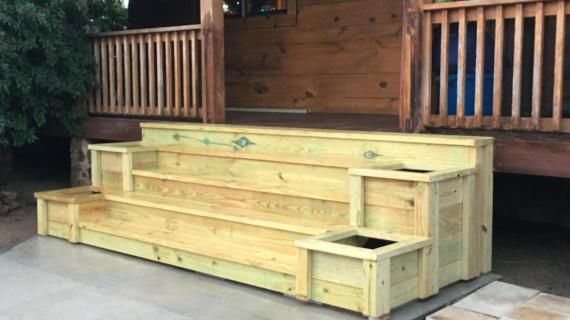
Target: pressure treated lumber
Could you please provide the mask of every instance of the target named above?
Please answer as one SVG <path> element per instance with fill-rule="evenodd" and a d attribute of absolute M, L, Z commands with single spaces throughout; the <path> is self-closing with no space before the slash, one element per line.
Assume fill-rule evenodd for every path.
<path fill-rule="evenodd" d="M 72 243 L 83 243 L 288 294 L 304 301 L 315 301 L 378 318 L 388 316 L 391 309 L 411 301 L 430 297 L 449 284 L 477 277 L 490 266 L 492 201 L 489 189 L 492 179 L 493 139 L 317 130 L 275 129 L 240 126 L 158 123 L 143 124 L 143 141 L 90 146 L 93 162 L 93 186 L 38 193 L 38 233 L 66 239 Z"/>

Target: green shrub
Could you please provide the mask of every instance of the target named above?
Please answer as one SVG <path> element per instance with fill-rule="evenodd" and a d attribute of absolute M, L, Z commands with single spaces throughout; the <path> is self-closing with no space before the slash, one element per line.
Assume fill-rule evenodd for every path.
<path fill-rule="evenodd" d="M 94 63 L 89 50 L 85 28 L 88 23 L 85 13 L 78 0 L 0 0 L 0 146 L 19 146 L 34 142 L 39 128 L 48 122 L 61 126 L 73 135 L 79 133 L 81 117 L 85 115 L 86 109 L 79 103 L 86 98 L 89 90 L 94 84 Z"/>

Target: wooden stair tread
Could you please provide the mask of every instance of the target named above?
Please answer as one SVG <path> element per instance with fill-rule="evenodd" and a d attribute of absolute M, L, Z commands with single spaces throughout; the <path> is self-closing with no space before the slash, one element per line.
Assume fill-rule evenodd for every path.
<path fill-rule="evenodd" d="M 263 267 L 273 271 L 290 274 L 294 274 L 294 256 L 286 251 L 278 252 L 272 252 L 258 248 L 254 248 L 244 243 L 238 243 L 233 239 L 210 238 L 206 239 L 192 234 L 182 234 L 138 225 L 115 218 L 104 217 L 104 218 L 82 221 L 79 225 L 81 229 L 102 233 L 137 241 L 206 256 L 252 266 Z M 160 261 L 160 256 L 156 258 Z"/>
<path fill-rule="evenodd" d="M 303 219 L 299 217 L 290 217 L 282 215 L 260 211 L 242 209 L 224 206 L 206 206 L 197 202 L 170 196 L 161 195 L 139 192 L 115 192 L 104 195 L 107 200 L 141 206 L 164 210 L 223 220 L 274 229 L 294 232 L 309 235 L 316 235 L 330 230 L 334 230 L 344 226 L 325 225 L 321 222 L 312 220 Z"/>
<path fill-rule="evenodd" d="M 312 199 L 341 202 L 348 202 L 348 196 L 339 197 L 338 195 L 321 192 L 309 188 L 302 190 L 292 188 L 288 188 L 283 185 L 279 185 L 274 183 L 264 182 L 254 178 L 249 179 L 242 177 L 237 178 L 229 175 L 204 174 L 200 174 L 176 171 L 176 169 L 168 168 L 154 168 L 156 169 L 134 170 L 131 173 L 136 176 L 158 179 L 168 181 L 173 181 L 210 186 L 269 193 L 289 196 L 310 198 Z"/>
<path fill-rule="evenodd" d="M 154 243 L 173 248 L 182 246 L 182 244 L 176 244 L 176 240 L 162 239 L 161 233 L 166 233 L 141 226 L 134 226 L 119 219 L 115 219 L 107 217 L 102 218 L 100 217 L 96 219 L 81 220 L 80 224 L 80 228 L 98 232 L 106 233 L 140 241 L 150 243 Z M 155 235 L 153 237 L 149 234 Z"/>

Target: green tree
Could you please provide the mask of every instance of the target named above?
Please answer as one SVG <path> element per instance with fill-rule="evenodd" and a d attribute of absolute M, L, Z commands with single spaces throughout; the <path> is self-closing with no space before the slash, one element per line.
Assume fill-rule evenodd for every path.
<path fill-rule="evenodd" d="M 1 0 L 0 5 L 0 147 L 19 146 L 35 142 L 39 128 L 49 122 L 63 126 L 69 133 L 78 134 L 80 129 L 80 120 L 87 112 L 80 102 L 86 98 L 90 89 L 94 84 L 94 63 L 89 48 L 85 28 L 88 23 L 84 10 L 77 0 Z"/>

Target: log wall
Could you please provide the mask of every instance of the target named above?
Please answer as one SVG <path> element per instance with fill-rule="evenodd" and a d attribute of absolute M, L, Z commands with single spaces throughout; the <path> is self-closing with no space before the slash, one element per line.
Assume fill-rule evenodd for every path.
<path fill-rule="evenodd" d="M 401 49 L 402 0 L 297 0 L 297 14 L 292 17 L 258 17 L 234 20 L 226 19 L 226 76 L 227 106 L 243 108 L 278 108 L 307 109 L 314 112 L 398 114 Z M 261 24 L 259 19 L 265 19 Z"/>

